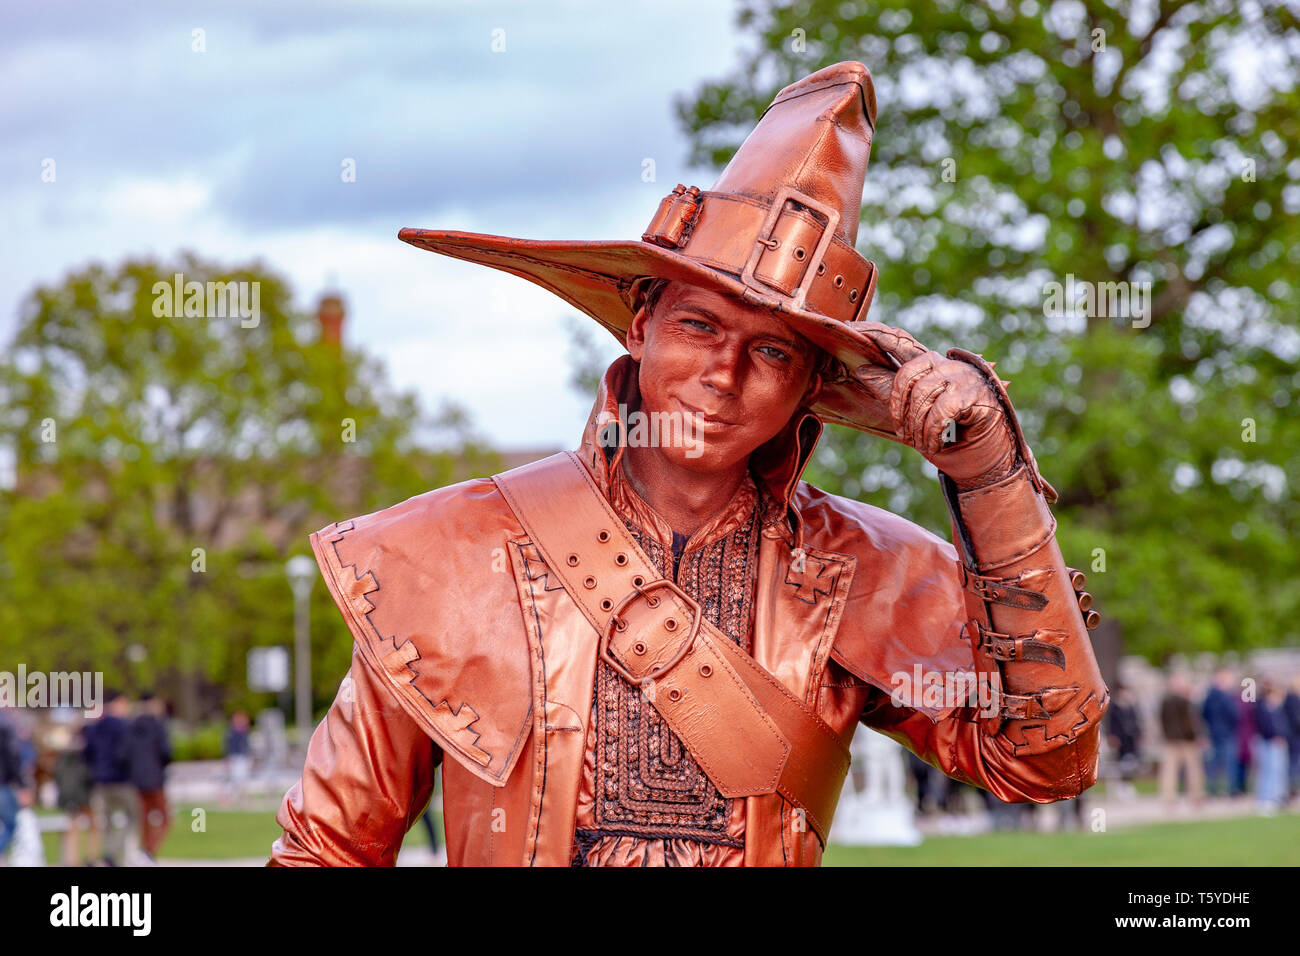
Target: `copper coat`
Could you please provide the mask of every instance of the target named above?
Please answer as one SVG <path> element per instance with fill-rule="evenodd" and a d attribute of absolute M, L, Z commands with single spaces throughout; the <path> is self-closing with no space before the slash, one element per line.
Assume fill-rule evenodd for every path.
<path fill-rule="evenodd" d="M 425 493 L 383 511 L 328 526 L 310 538 L 325 579 L 356 641 L 352 667 L 311 742 L 302 778 L 286 795 L 277 818 L 286 831 L 273 846 L 273 865 L 392 865 L 405 834 L 428 803 L 436 766 L 443 766 L 445 831 L 450 865 L 569 865 L 574 849 L 574 827 L 596 663 L 596 634 L 564 592 L 534 570 L 538 556 L 492 480 L 476 479 Z M 789 509 L 790 521 L 764 529 L 759 558 L 753 656 L 848 741 L 861 723 L 884 732 L 944 772 L 1012 802 L 1047 802 L 1077 796 L 1097 779 L 1099 721 L 1108 700 L 1058 547 L 1048 506 L 1024 467 L 1004 481 L 960 496 L 962 520 L 979 562 L 978 572 L 964 571 L 953 545 L 889 511 L 821 491 L 800 478 L 823 428 L 817 416 L 805 410 L 750 460 L 754 478 Z M 779 793 L 746 797 L 745 865 L 819 865 L 824 847 Z M 1012 694 L 1013 715 L 993 717 L 919 698 L 902 707 L 889 696 L 916 667 L 930 673 L 1000 672 Z M 618 460 L 598 445 L 599 414 L 635 400 L 635 362 L 623 355 L 607 369 L 577 452 L 603 491 Z M 1015 647 L 1057 647 L 1046 659 L 1015 659 Z M 997 607 L 980 625 L 976 595 Z M 801 545 L 806 558 L 796 572 L 791 552 Z"/>

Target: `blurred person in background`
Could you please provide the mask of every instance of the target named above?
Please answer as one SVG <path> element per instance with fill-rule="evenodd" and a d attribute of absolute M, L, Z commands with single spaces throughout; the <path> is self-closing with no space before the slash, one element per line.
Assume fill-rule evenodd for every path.
<path fill-rule="evenodd" d="M 1059 802 L 1059 828 L 1063 830 L 1068 829 L 1083 830 L 1085 825 L 1084 810 L 1082 798 L 1078 797 Z"/>
<path fill-rule="evenodd" d="M 440 849 L 440 843 L 437 826 L 433 818 L 435 802 L 441 804 L 438 792 L 440 785 L 440 781 L 436 781 L 434 791 L 429 806 L 421 817 L 421 821 L 426 829 L 429 840 L 431 851 L 436 857 L 440 856 L 445 860 L 445 855 Z"/>
<path fill-rule="evenodd" d="M 17 729 L 5 709 L 0 708 L 0 863 L 4 858 L 14 837 L 20 803 L 20 793 L 23 789 L 22 760 Z"/>
<path fill-rule="evenodd" d="M 1140 764 L 1139 752 L 1142 735 L 1141 721 L 1136 700 L 1128 686 L 1120 683 L 1116 685 L 1110 708 L 1104 718 L 1104 725 L 1108 741 L 1114 753 L 1119 776 L 1117 792 L 1121 797 L 1132 798 L 1136 792 L 1133 781 L 1137 774 Z"/>
<path fill-rule="evenodd" d="M 140 712 L 131 723 L 127 739 L 127 759 L 131 783 L 137 790 L 142 827 L 141 848 L 151 864 L 155 861 L 170 824 L 170 816 L 164 788 L 166 767 L 172 760 L 172 750 L 165 723 L 165 707 L 162 700 L 150 694 L 143 694 L 140 703 Z"/>
<path fill-rule="evenodd" d="M 250 719 L 246 712 L 239 710 L 231 716 L 225 739 L 225 747 L 229 784 L 236 799 L 240 799 L 249 779 L 252 761 L 250 741 Z"/>
<path fill-rule="evenodd" d="M 1225 668 L 1216 673 L 1213 684 L 1206 693 L 1201 709 L 1201 715 L 1209 735 L 1210 747 L 1206 760 L 1208 792 L 1212 795 L 1218 795 L 1220 791 L 1219 783 L 1221 778 L 1223 795 L 1230 795 L 1234 790 L 1234 752 L 1237 745 L 1237 731 L 1240 718 L 1237 705 L 1239 689 L 1233 672 Z"/>
<path fill-rule="evenodd" d="M 17 719 L 14 724 L 18 746 L 20 773 L 23 785 L 19 803 L 23 806 L 34 806 L 38 779 L 39 750 L 34 733 L 34 719 L 28 710 L 26 719 Z"/>
<path fill-rule="evenodd" d="M 1256 701 L 1241 695 L 1236 703 L 1238 715 L 1236 751 L 1233 769 L 1233 781 L 1232 796 L 1245 795 L 1249 790 L 1249 784 L 1253 760 L 1253 752 L 1257 736 L 1256 723 Z"/>
<path fill-rule="evenodd" d="M 102 840 L 104 866 L 120 866 L 128 862 L 128 848 L 137 826 L 139 804 L 136 790 L 130 781 L 127 754 L 129 728 L 130 702 L 116 689 L 105 692 L 105 714 L 84 729 L 85 757 L 91 773 L 91 806 L 97 842 Z"/>
<path fill-rule="evenodd" d="M 980 796 L 990 817 L 993 829 L 1000 831 L 1009 831 L 1032 830 L 1034 826 L 1034 804 L 1006 802 L 982 790 Z"/>
<path fill-rule="evenodd" d="M 1176 672 L 1169 677 L 1167 690 L 1161 701 L 1159 712 L 1163 739 L 1160 773 L 1160 789 L 1162 800 L 1172 809 L 1178 795 L 1180 770 L 1185 774 L 1186 792 L 1192 806 L 1197 808 L 1202 801 L 1204 792 L 1203 758 L 1202 754 L 1205 742 L 1199 718 L 1191 699 L 1191 689 L 1187 676 Z"/>
<path fill-rule="evenodd" d="M 1255 714 L 1258 737 L 1255 750 L 1257 773 L 1255 784 L 1256 803 L 1259 813 L 1266 815 L 1274 814 L 1282 807 L 1286 794 L 1287 734 L 1286 718 L 1283 707 L 1284 696 L 1279 686 L 1271 681 L 1261 682 L 1261 694 Z"/>
<path fill-rule="evenodd" d="M 56 805 L 68 818 L 62 841 L 62 861 L 64 866 L 82 866 L 84 861 L 81 850 L 81 834 L 90 830 L 91 824 L 90 804 L 91 776 L 84 754 L 84 741 L 79 731 L 60 725 L 51 735 L 51 745 L 56 751 L 53 775 L 57 793 Z"/>
<path fill-rule="evenodd" d="M 915 787 L 915 798 L 916 812 L 918 816 L 924 816 L 929 812 L 933 803 L 931 796 L 931 765 L 926 762 L 909 750 L 905 750 L 904 757 Z"/>
<path fill-rule="evenodd" d="M 16 801 L 12 825 L 6 838 L 8 842 L 8 866 L 45 866 L 44 851 L 35 810 L 37 791 L 37 771 L 39 752 L 34 736 L 34 714 L 28 712 L 10 714 L 11 748 L 10 758 L 17 756 L 17 779 L 12 791 Z"/>
<path fill-rule="evenodd" d="M 1293 799 L 1300 794 L 1300 672 L 1291 678 L 1290 686 L 1283 702 L 1283 712 L 1287 722 L 1288 732 L 1288 799 Z"/>

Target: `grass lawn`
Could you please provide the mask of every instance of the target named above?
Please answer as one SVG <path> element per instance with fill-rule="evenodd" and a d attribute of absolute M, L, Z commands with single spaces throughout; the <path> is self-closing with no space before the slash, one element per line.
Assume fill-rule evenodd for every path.
<path fill-rule="evenodd" d="M 1010 832 L 972 836 L 932 837 L 916 848 L 863 848 L 832 845 L 823 862 L 828 866 L 1078 866 L 1107 865 L 1204 866 L 1300 865 L 1300 815 L 1286 814 L 1271 818 L 1246 817 L 1237 819 L 1173 823 L 1116 829 L 1105 833 L 1075 832 L 1045 834 Z M 194 832 L 191 808 L 179 808 L 160 856 L 176 859 L 268 858 L 271 844 L 281 833 L 272 812 L 207 811 L 204 832 Z M 407 838 L 408 846 L 427 846 L 425 828 L 417 823 Z M 47 861 L 59 860 L 56 834 L 45 834 Z M 442 819 L 435 816 L 440 833 Z"/>
<path fill-rule="evenodd" d="M 196 831 L 200 818 L 193 815 L 193 807 L 175 807 L 172 826 L 159 854 L 162 859 L 212 859 L 269 858 L 272 843 L 281 835 L 282 830 L 275 820 L 275 811 L 260 812 L 208 810 L 202 821 L 204 830 Z M 47 862 L 62 859 L 59 847 L 60 834 L 46 832 L 43 836 Z M 424 826 L 418 821 L 403 845 L 428 846 L 428 840 Z M 440 814 L 435 813 L 434 817 L 441 841 L 442 827 Z M 83 835 L 82 848 L 85 853 L 86 840 Z"/>
<path fill-rule="evenodd" d="M 854 848 L 831 846 L 823 862 L 829 866 L 1107 866 L 1300 866 L 1300 816 L 1291 814 L 1268 818 L 1249 818 L 1160 824 L 1116 829 L 1106 832 L 1074 832 L 1044 834 L 1009 832 L 971 836 L 930 837 L 917 847 Z"/>

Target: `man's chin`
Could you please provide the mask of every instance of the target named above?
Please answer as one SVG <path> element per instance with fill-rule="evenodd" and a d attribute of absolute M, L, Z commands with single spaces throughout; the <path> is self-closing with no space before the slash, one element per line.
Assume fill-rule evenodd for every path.
<path fill-rule="evenodd" d="M 733 443 L 710 438 L 706 435 L 696 435 L 678 445 L 654 448 L 654 451 L 680 469 L 700 473 L 711 473 L 724 471 L 748 456 L 738 452 Z"/>

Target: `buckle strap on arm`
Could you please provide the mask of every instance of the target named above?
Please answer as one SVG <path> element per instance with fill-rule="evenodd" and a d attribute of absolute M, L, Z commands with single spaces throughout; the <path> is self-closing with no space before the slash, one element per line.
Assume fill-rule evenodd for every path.
<path fill-rule="evenodd" d="M 1032 583 L 1042 587 L 1038 579 L 1050 574 L 1049 570 L 1038 571 L 1034 570 L 1023 572 L 1013 577 L 1006 578 L 982 575 L 968 569 L 965 564 L 959 564 L 963 586 L 973 589 L 981 600 L 1027 610 L 1041 610 L 1048 604 L 1048 598 L 1042 591 L 1025 585 Z"/>
<path fill-rule="evenodd" d="M 1003 693 L 1000 698 L 1001 704 L 1000 716 L 1004 719 L 1016 720 L 1035 719 L 1050 719 L 1051 715 L 1044 705 L 1042 691 L 1029 694 L 1015 694 Z"/>
<path fill-rule="evenodd" d="M 997 661 L 1034 661 L 1052 664 L 1065 669 L 1065 655 L 1061 647 L 1054 643 L 1039 639 L 1051 632 L 1042 629 L 1036 630 L 1031 634 L 1016 636 L 998 632 L 986 627 L 976 618 L 968 622 L 978 637 L 978 645 Z"/>

